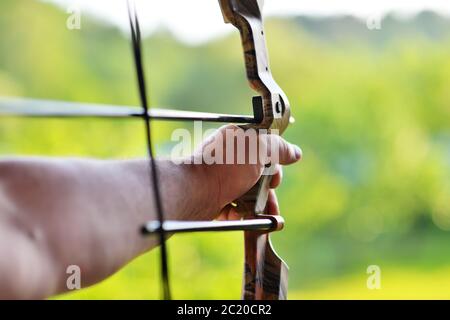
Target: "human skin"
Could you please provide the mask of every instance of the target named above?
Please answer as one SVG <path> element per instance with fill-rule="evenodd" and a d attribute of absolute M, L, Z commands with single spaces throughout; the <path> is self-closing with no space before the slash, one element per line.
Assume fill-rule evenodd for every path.
<path fill-rule="evenodd" d="M 146 159 L 116 161 L 58 158 L 5 158 L 0 161 L 0 299 L 40 299 L 67 291 L 67 266 L 78 265 L 82 273 L 82 287 L 87 287 L 108 277 L 134 258 L 158 245 L 156 238 L 143 238 L 138 229 L 144 222 L 156 219 L 153 192 L 149 185 L 149 163 Z M 166 220 L 197 220 L 236 219 L 240 217 L 229 204 L 250 189 L 258 181 L 264 167 L 263 163 L 236 165 L 174 164 L 171 160 L 158 159 L 159 186 Z M 275 188 L 281 183 L 281 166 L 297 162 L 301 157 L 300 149 L 275 136 L 266 136 L 278 141 L 280 159 L 271 187 Z M 278 215 L 278 206 L 275 194 L 271 189 L 268 204 L 269 213 Z M 213 138 L 205 142 L 204 146 L 216 143 Z M 225 127 L 215 133 L 222 136 Z M 235 130 L 241 130 L 236 127 L 226 127 Z"/>

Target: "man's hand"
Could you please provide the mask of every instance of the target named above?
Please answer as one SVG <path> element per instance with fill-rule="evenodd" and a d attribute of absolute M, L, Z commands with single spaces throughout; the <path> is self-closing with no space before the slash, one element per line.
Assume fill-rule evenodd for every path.
<path fill-rule="evenodd" d="M 194 157 L 206 157 L 212 153 L 222 150 L 221 160 L 222 164 L 203 164 L 211 179 L 209 201 L 216 199 L 217 213 L 209 218 L 221 220 L 236 220 L 241 218 L 235 207 L 230 203 L 244 194 L 254 186 L 263 173 L 266 164 L 271 163 L 275 168 L 271 182 L 267 208 L 267 214 L 279 214 L 279 207 L 274 189 L 282 183 L 282 165 L 289 165 L 301 160 L 302 152 L 300 148 L 287 142 L 279 135 L 259 134 L 253 142 L 250 137 L 246 140 L 246 131 L 236 126 L 230 125 L 219 129 L 216 134 L 210 137 L 194 155 Z M 243 152 L 240 156 L 244 163 L 238 164 L 239 152 Z M 258 153 L 251 164 L 252 152 Z M 234 139 L 232 147 L 229 147 L 230 139 Z M 256 143 L 256 147 L 252 148 L 251 143 Z M 231 163 L 227 163 L 227 159 L 231 160 Z M 220 213 L 218 217 L 214 215 Z M 242 145 L 238 146 L 240 141 Z"/>
<path fill-rule="evenodd" d="M 81 284 L 83 288 L 103 280 L 140 254 L 158 245 L 157 238 L 143 238 L 139 231 L 144 222 L 156 219 L 154 200 L 148 181 L 149 160 L 105 161 L 82 159 L 17 158 L 0 159 L 0 256 L 4 257 L 0 261 L 0 298 L 43 298 L 66 291 L 67 267 L 75 265 L 81 269 Z M 242 164 L 188 164 L 178 165 L 169 160 L 156 160 L 160 179 L 159 183 L 166 220 L 194 220 L 235 219 L 239 216 L 227 205 L 248 191 L 259 179 L 267 162 L 275 163 L 277 168 L 270 187 L 275 188 L 281 183 L 281 165 L 294 163 L 301 158 L 301 151 L 277 136 L 264 134 L 257 137 L 257 146 L 277 146 L 270 151 L 279 155 L 279 161 L 270 160 L 271 153 L 260 156 L 254 164 L 246 161 Z M 220 151 L 219 146 L 244 134 L 243 130 L 229 125 L 217 131 L 192 158 L 208 155 L 208 150 Z M 279 213 L 275 194 L 272 189 L 269 198 L 268 211 L 272 214 Z M 238 152 L 224 148 L 223 159 L 238 157 Z M 244 158 L 250 158 L 253 154 L 249 145 L 244 145 Z M 226 128 L 237 134 L 231 138 L 226 136 Z"/>

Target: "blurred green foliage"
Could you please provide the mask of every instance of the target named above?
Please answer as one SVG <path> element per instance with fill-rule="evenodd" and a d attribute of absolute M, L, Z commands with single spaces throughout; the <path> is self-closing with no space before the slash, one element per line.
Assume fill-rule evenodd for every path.
<path fill-rule="evenodd" d="M 285 169 L 285 181 L 278 194 L 287 225 L 284 232 L 274 235 L 275 247 L 290 266 L 290 298 L 450 298 L 450 253 L 450 125 L 450 20 L 425 12 L 411 21 L 388 17 L 379 31 L 368 31 L 364 23 L 348 17 L 320 19 L 304 18 L 277 19 L 268 21 L 267 30 L 273 73 L 290 98 L 292 109 L 297 121 L 287 132 L 287 139 L 302 146 L 304 153 L 303 164 Z M 127 37 L 120 31 L 84 15 L 82 30 L 72 32 L 65 27 L 67 15 L 53 6 L 34 1 L 8 0 L 0 3 L 0 95 L 120 104 L 138 104 L 130 47 Z M 197 46 L 184 45 L 167 32 L 162 31 L 145 40 L 145 56 L 153 104 L 191 110 L 250 114 L 251 92 L 247 89 L 239 40 L 236 34 Z M 130 121 L 0 119 L 0 154 L 68 156 L 85 156 L 103 158 L 126 158 L 146 155 L 142 124 Z M 175 298 L 237 299 L 240 294 L 243 253 L 242 234 L 179 235 L 169 241 L 170 265 Z M 159 298 L 158 252 L 152 252 L 139 258 L 113 277 L 92 288 L 60 297 L 85 299 L 122 298 Z M 171 131 L 177 124 L 154 124 L 154 133 L 160 155 L 169 152 Z M 382 291 L 372 292 L 365 287 L 367 265 L 373 264 L 382 267 Z"/>

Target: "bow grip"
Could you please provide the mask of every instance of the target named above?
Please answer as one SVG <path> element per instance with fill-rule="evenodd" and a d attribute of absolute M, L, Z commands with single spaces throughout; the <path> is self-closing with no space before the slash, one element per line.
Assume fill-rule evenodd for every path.
<path fill-rule="evenodd" d="M 246 209 L 241 213 L 247 218 L 254 218 L 255 215 L 262 215 L 266 213 L 267 202 L 270 190 L 270 185 L 272 176 L 267 175 L 263 175 L 258 181 L 248 192 L 236 201 L 239 208 Z"/>

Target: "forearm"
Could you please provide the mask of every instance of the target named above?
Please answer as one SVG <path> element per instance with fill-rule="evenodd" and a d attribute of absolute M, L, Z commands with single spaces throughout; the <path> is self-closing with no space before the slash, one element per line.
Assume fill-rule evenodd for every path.
<path fill-rule="evenodd" d="M 11 234 L 21 239 L 31 253 L 26 256 L 22 254 L 27 250 L 11 252 L 4 247 L 0 247 L 2 258 L 0 272 L 5 274 L 5 267 L 10 274 L 16 271 L 8 267 L 13 262 L 7 259 L 9 255 L 22 255 L 13 263 L 23 265 L 33 263 L 43 267 L 43 272 L 49 272 L 41 279 L 42 283 L 32 283 L 40 289 L 29 288 L 34 292 L 53 293 L 64 291 L 67 277 L 66 270 L 69 265 L 78 265 L 81 269 L 82 286 L 87 286 L 104 278 L 141 253 L 155 246 L 158 241 L 154 238 L 143 238 L 139 233 L 139 227 L 146 221 L 156 219 L 153 194 L 148 174 L 149 166 L 146 160 L 124 161 L 56 160 L 42 159 L 14 160 L 0 161 L 0 186 L 2 186 L 0 201 L 0 224 L 9 231 L 0 235 L 0 240 L 4 243 L 12 243 Z M 209 179 L 198 179 L 205 174 L 201 166 L 177 166 L 168 161 L 158 161 L 159 181 L 165 214 L 167 219 L 201 219 L 211 215 L 211 211 L 216 210 L 216 204 L 205 205 L 209 189 L 205 182 Z M 27 272 L 22 272 L 16 276 L 28 278 L 33 276 Z M 17 283 L 21 281 L 11 276 L 9 280 Z M 35 257 L 47 257 L 36 262 Z M 50 259 L 50 266 L 44 264 Z"/>

